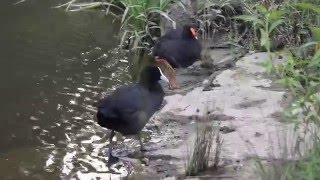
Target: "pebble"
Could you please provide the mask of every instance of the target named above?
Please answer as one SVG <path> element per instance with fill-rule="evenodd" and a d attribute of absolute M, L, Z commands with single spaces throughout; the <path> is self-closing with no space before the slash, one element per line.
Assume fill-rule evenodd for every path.
<path fill-rule="evenodd" d="M 149 159 L 148 158 L 144 158 L 140 161 L 147 166 L 149 165 Z"/>
<path fill-rule="evenodd" d="M 237 129 L 234 127 L 222 126 L 221 128 L 220 126 L 220 131 L 225 134 L 233 132 Z"/>

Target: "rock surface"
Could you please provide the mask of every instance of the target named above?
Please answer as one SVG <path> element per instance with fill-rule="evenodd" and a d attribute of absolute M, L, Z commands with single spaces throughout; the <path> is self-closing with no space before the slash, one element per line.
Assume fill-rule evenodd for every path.
<path fill-rule="evenodd" d="M 203 91 L 202 82 L 209 76 L 201 75 L 197 76 L 191 83 L 184 86 L 184 92 L 176 93 L 165 97 L 166 104 L 154 117 L 153 121 L 148 125 L 160 127 L 160 135 L 154 135 L 165 140 L 161 141 L 162 147 L 155 151 L 146 153 L 146 156 L 154 157 L 154 161 L 150 158 L 150 164 L 146 171 L 153 173 L 166 172 L 164 177 L 169 176 L 175 176 L 178 174 L 184 174 L 185 166 L 186 162 L 192 151 L 196 134 L 195 125 L 197 121 L 215 122 L 220 124 L 221 137 L 223 141 L 221 155 L 222 160 L 224 165 L 230 167 L 230 172 L 239 179 L 245 179 L 254 175 L 252 168 L 243 168 L 245 172 L 239 171 L 244 166 L 249 163 L 249 159 L 257 156 L 263 159 L 270 157 L 281 157 L 282 153 L 281 148 L 283 133 L 290 129 L 291 125 L 281 123 L 275 114 L 283 111 L 284 106 L 286 106 L 285 99 L 287 96 L 285 90 L 280 88 L 274 89 L 272 79 L 264 74 L 264 67 L 258 65 L 268 58 L 267 53 L 256 53 L 244 57 L 237 61 L 232 69 L 224 70 L 211 81 L 205 83 L 219 84 L 210 90 Z M 188 79 L 187 77 L 178 73 L 178 82 L 183 84 L 183 79 Z M 159 164 L 153 163 L 162 161 L 162 171 L 155 170 L 155 168 L 159 168 Z M 223 59 L 230 61 L 229 55 L 225 53 L 225 58 L 222 58 L 219 62 Z M 274 61 L 281 61 L 277 59 Z"/>
<path fill-rule="evenodd" d="M 203 68 L 203 62 L 197 62 L 189 68 L 177 70 L 177 81 L 183 88 L 172 91 L 166 89 L 167 94 L 164 105 L 146 126 L 143 131 L 147 135 L 144 139 L 145 146 L 157 147 L 152 151 L 140 154 L 138 141 L 126 138 L 125 142 L 117 146 L 131 146 L 127 148 L 135 151 L 129 152 L 128 157 L 121 157 L 119 167 L 125 168 L 127 174 L 131 174 L 130 179 L 235 179 L 259 179 L 260 177 L 255 170 L 255 163 L 253 158 L 257 157 L 266 163 L 271 159 L 294 158 L 290 156 L 298 136 L 293 130 L 293 124 L 283 123 L 282 112 L 291 100 L 287 92 L 282 87 L 276 87 L 272 76 L 265 74 L 264 67 L 259 65 L 269 57 L 266 53 L 249 54 L 237 61 L 236 58 L 231 58 L 231 53 L 227 50 L 220 50 L 209 51 L 210 57 L 215 57 L 212 68 Z M 195 148 L 194 146 L 197 135 L 197 125 L 213 125 L 219 126 L 214 132 L 219 132 L 222 144 L 218 166 L 220 170 L 209 170 L 194 177 L 185 177 L 186 166 Z M 210 162 L 214 162 L 215 151 L 217 144 L 214 137 L 210 158 Z M 280 59 L 274 59 L 274 63 L 281 63 L 285 58 Z M 304 146 L 306 143 L 301 142 L 300 146 Z"/>

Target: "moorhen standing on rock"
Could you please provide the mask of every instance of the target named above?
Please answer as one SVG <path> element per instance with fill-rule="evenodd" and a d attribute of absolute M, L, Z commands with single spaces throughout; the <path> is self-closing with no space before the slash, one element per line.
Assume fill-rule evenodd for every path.
<path fill-rule="evenodd" d="M 169 80 L 163 74 L 160 68 L 155 66 L 146 66 L 142 71 L 140 75 L 140 79 L 138 83 L 134 83 L 127 85 L 125 85 L 117 89 L 110 95 L 102 99 L 98 102 L 98 106 L 97 119 L 99 125 L 103 127 L 107 128 L 111 130 L 109 150 L 109 157 L 112 157 L 112 139 L 115 134 L 115 131 L 119 132 L 124 135 L 139 135 L 140 148 L 144 151 L 144 147 L 141 140 L 140 132 L 152 116 L 160 107 L 164 98 L 164 92 L 160 83 L 159 84 L 159 79 L 169 83 Z"/>
<path fill-rule="evenodd" d="M 201 57 L 202 46 L 198 40 L 196 31 L 193 27 L 189 25 L 185 25 L 182 29 L 174 29 L 170 31 L 163 36 L 159 38 L 152 50 L 152 54 L 156 59 L 157 63 L 165 64 L 167 68 L 173 70 L 169 77 L 170 83 L 170 88 L 177 88 L 178 86 L 176 85 L 174 68 L 178 68 L 180 67 L 184 68 L 192 65 L 195 61 L 200 59 Z"/>

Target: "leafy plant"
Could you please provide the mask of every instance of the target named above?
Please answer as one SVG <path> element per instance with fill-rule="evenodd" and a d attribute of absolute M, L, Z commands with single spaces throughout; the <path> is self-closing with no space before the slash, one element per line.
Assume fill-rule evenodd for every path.
<path fill-rule="evenodd" d="M 286 87 L 293 96 L 293 101 L 290 106 L 286 109 L 285 114 L 288 120 L 295 123 L 295 127 L 301 129 L 301 128 L 305 130 L 305 134 L 310 134 L 312 138 L 305 136 L 303 141 L 310 143 L 311 150 L 304 156 L 300 155 L 300 159 L 286 164 L 281 176 L 282 179 L 316 179 L 319 177 L 320 167 L 320 147 L 319 149 L 320 141 L 320 135 L 317 130 L 320 126 L 320 96 L 319 92 L 320 86 L 320 50 L 317 50 L 312 56 L 304 57 L 303 56 L 299 57 L 295 56 L 289 52 L 287 57 L 283 63 L 279 64 L 274 67 L 275 71 L 280 78 L 277 82 Z M 302 51 L 306 48 L 315 44 L 316 43 L 308 43 L 296 49 L 296 51 Z M 311 127 L 315 127 L 315 131 L 309 128 Z"/>
<path fill-rule="evenodd" d="M 260 46 L 263 47 L 270 53 L 271 49 L 271 42 L 270 37 L 274 30 L 281 24 L 285 22 L 284 19 L 284 15 L 286 12 L 282 10 L 276 10 L 275 8 L 271 7 L 267 8 L 261 5 L 257 5 L 259 6 L 256 6 L 256 11 L 251 11 L 251 15 L 240 15 L 233 18 L 251 22 L 253 25 L 255 33 L 258 29 L 260 32 Z"/>
<path fill-rule="evenodd" d="M 235 18 L 243 20 L 251 23 L 253 27 L 253 32 L 256 37 L 259 32 L 260 46 L 265 48 L 269 53 L 270 61 L 266 61 L 264 65 L 268 73 L 275 72 L 279 78 L 278 82 L 288 89 L 293 96 L 293 101 L 290 106 L 286 109 L 285 114 L 288 120 L 295 123 L 295 128 L 303 128 L 306 132 L 311 134 L 312 148 L 305 156 L 300 156 L 299 160 L 287 162 L 279 167 L 274 166 L 273 170 L 282 169 L 279 174 L 273 174 L 275 179 L 318 179 L 320 170 L 319 166 L 320 158 L 319 142 L 320 136 L 317 130 L 320 126 L 320 57 L 319 43 L 320 43 L 320 16 L 319 9 L 320 1 L 314 0 L 292 0 L 274 4 L 269 4 L 269 6 L 264 6 L 258 5 L 251 8 L 247 8 L 249 15 L 242 15 Z M 270 52 L 271 40 L 275 34 L 281 32 L 289 32 L 285 35 L 288 40 L 295 43 L 290 44 L 290 51 L 286 51 L 287 57 L 282 63 L 275 65 L 271 60 L 276 55 Z M 308 127 L 315 127 L 316 131 L 311 133 Z M 267 172 L 264 177 L 272 177 Z M 311 51 L 310 47 L 317 47 Z M 259 167 L 266 172 L 263 166 Z M 304 139 L 305 142 L 311 140 L 309 139 Z M 295 45 L 301 45 L 297 49 Z"/>
<path fill-rule="evenodd" d="M 150 43 L 152 43 L 154 33 L 150 32 L 153 30 L 154 31 L 160 30 L 160 27 L 158 26 L 160 17 L 164 17 L 171 21 L 172 21 L 170 17 L 164 11 L 168 5 L 172 0 L 118 0 L 125 8 L 125 9 L 122 15 L 121 22 L 122 26 L 121 27 L 121 35 L 122 33 L 121 44 L 122 44 L 127 40 L 129 40 L 129 44 L 132 49 L 144 48 L 148 49 L 150 47 Z"/>

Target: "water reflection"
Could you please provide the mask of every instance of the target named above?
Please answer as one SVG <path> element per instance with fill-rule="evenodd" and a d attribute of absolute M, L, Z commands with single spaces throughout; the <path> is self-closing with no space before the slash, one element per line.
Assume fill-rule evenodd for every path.
<path fill-rule="evenodd" d="M 129 62 L 126 53 L 117 48 L 117 41 L 115 37 L 120 26 L 101 12 L 90 12 L 66 13 L 62 10 L 52 9 L 59 2 L 48 0 L 28 0 L 15 6 L 12 5 L 14 1 L 5 0 L 0 2 L 0 18 L 5 25 L 0 28 L 2 52 L 0 54 L 0 93 L 1 97 L 0 108 L 1 114 L 0 125 L 0 177 L 7 179 L 54 179 L 76 177 L 86 178 L 98 174 L 108 178 L 106 164 L 107 160 L 104 151 L 107 144 L 105 131 L 95 124 L 95 109 L 92 104 L 104 94 L 101 92 L 109 92 L 117 87 L 130 81 Z M 121 174 L 126 175 L 126 168 L 117 170 Z"/>
<path fill-rule="evenodd" d="M 124 54 L 119 55 L 120 49 L 116 48 L 111 50 L 105 55 L 100 48 L 93 48 L 92 50 L 82 54 L 80 59 L 71 59 L 58 63 L 60 73 L 66 76 L 56 81 L 56 86 L 60 87 L 57 91 L 57 95 L 61 101 L 57 105 L 56 110 L 60 112 L 61 118 L 58 122 L 52 125 L 47 129 L 41 129 L 40 136 L 44 145 L 51 144 L 47 148 L 51 150 L 47 158 L 45 168 L 49 171 L 55 171 L 53 170 L 61 164 L 61 177 L 76 177 L 86 179 L 90 176 L 109 176 L 107 165 L 108 160 L 104 150 L 108 144 L 105 131 L 95 124 L 95 109 L 93 105 L 101 96 L 103 92 L 110 92 L 118 86 L 125 83 L 129 82 L 130 74 L 128 70 L 129 66 L 128 62 Z M 120 173 L 117 177 L 121 175 L 126 176 L 127 172 L 123 167 L 116 171 Z M 56 136 L 60 136 L 58 143 L 51 142 Z M 41 119 L 41 117 L 34 116 L 34 119 Z M 62 133 L 66 138 L 61 138 Z M 37 115 L 41 116 L 42 112 Z"/>

